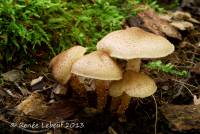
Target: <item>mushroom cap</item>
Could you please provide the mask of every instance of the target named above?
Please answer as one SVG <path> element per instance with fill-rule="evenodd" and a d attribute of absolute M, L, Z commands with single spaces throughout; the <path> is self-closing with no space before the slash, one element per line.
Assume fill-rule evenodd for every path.
<path fill-rule="evenodd" d="M 113 82 L 111 83 L 109 91 L 109 94 L 114 97 L 118 97 L 119 96 L 124 92 L 130 96 L 133 97 L 137 97 L 144 98 L 150 96 L 155 93 L 155 92 L 157 89 L 157 87 L 153 79 L 152 79 L 148 76 L 144 74 L 138 72 L 128 71 L 124 73 L 124 76 L 122 80 Z M 117 90 L 119 91 L 114 91 Z"/>
<path fill-rule="evenodd" d="M 102 80 L 118 80 L 122 78 L 122 71 L 119 67 L 108 55 L 108 54 L 102 51 L 95 51 L 82 57 L 73 64 L 72 69 L 72 73 L 74 73 L 74 74 L 90 78 Z"/>
<path fill-rule="evenodd" d="M 71 76 L 71 70 L 73 63 L 79 59 L 79 58 L 83 56 L 87 49 L 81 46 L 75 46 L 62 52 L 53 58 L 50 62 L 49 67 L 51 68 L 52 72 L 53 75 L 56 80 L 60 83 L 64 85 L 67 83 Z"/>
<path fill-rule="evenodd" d="M 132 27 L 124 30 L 120 30 L 112 32 L 107 35 L 97 43 L 97 50 L 101 50 L 105 51 L 109 53 L 111 57 L 119 58 L 120 59 L 124 59 L 143 58 L 157 58 L 166 56 L 170 54 L 174 51 L 174 46 L 168 40 L 161 36 L 150 33 L 145 31 L 140 28 L 136 27 Z"/>

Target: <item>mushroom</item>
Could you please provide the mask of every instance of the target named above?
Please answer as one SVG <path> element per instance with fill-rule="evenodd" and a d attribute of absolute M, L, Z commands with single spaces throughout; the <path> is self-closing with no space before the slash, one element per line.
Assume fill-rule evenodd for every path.
<path fill-rule="evenodd" d="M 141 58 L 157 58 L 164 57 L 170 54 L 174 51 L 174 46 L 168 40 L 161 36 L 150 33 L 145 31 L 140 28 L 136 27 L 132 27 L 124 30 L 119 30 L 112 32 L 107 35 L 97 43 L 97 50 L 102 50 L 108 53 L 112 57 L 118 58 L 120 59 L 124 59 L 128 61 L 126 69 L 136 71 L 138 72 L 140 70 Z"/>
<path fill-rule="evenodd" d="M 118 109 L 117 112 L 119 115 L 123 115 L 128 107 L 131 97 L 135 97 L 144 98 L 152 95 L 156 92 L 157 88 L 157 87 L 153 79 L 152 79 L 148 76 L 142 73 L 131 71 L 129 70 L 125 72 L 123 76 L 123 79 L 116 81 L 111 82 L 109 91 L 109 95 L 113 97 L 117 97 L 122 96 L 121 103 L 121 104 Z"/>
<path fill-rule="evenodd" d="M 50 62 L 49 68 L 50 66 L 52 73 L 54 77 L 58 82 L 60 84 L 65 86 L 69 80 L 71 76 L 71 70 L 73 63 L 79 59 L 79 58 L 83 56 L 87 49 L 81 46 L 75 46 L 62 52 L 53 58 Z"/>
<path fill-rule="evenodd" d="M 145 31 L 140 28 L 136 27 L 132 27 L 124 30 L 119 30 L 112 32 L 107 35 L 97 43 L 97 50 L 102 50 L 108 53 L 110 56 L 115 58 L 127 60 L 126 70 L 130 70 L 136 72 L 140 72 L 141 58 L 157 58 L 164 57 L 170 54 L 174 51 L 174 46 L 168 40 L 161 36 L 150 33 Z M 127 109 L 127 103 L 129 100 L 126 95 L 124 97 L 124 95 L 119 98 L 122 102 L 120 107 L 118 108 L 123 110 L 118 110 L 119 114 L 123 111 Z M 124 91 L 122 90 L 118 90 L 114 91 L 113 89 L 119 89 L 121 85 L 120 82 L 111 82 L 116 84 L 110 84 L 112 85 L 112 89 L 110 89 L 113 92 L 118 93 L 118 96 L 110 95 L 114 97 L 120 96 Z M 111 105 L 111 107 L 116 107 L 112 105 L 117 103 L 116 102 L 117 99 L 112 99 Z M 125 102 L 123 101 L 127 101 L 124 105 L 123 103 Z M 126 105 L 123 109 L 122 107 L 126 104 Z"/>
<path fill-rule="evenodd" d="M 95 79 L 96 88 L 97 100 L 97 109 L 100 111 L 102 111 L 106 103 L 107 97 L 106 89 L 108 89 L 106 82 L 110 81 L 111 80 L 118 80 L 122 78 L 122 72 L 120 68 L 108 55 L 108 54 L 102 51 L 95 51 L 82 57 L 73 64 L 71 72 L 76 75 L 85 77 Z"/>

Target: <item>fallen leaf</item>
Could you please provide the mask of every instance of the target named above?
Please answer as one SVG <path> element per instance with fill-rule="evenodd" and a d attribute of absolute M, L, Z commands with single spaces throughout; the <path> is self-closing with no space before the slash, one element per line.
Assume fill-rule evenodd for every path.
<path fill-rule="evenodd" d="M 197 20 L 193 18 L 192 17 L 190 13 L 181 11 L 177 11 L 173 13 L 172 14 L 172 19 L 177 20 L 182 20 L 189 21 L 195 23 L 200 24 L 200 22 Z"/>
<path fill-rule="evenodd" d="M 140 13 L 136 16 L 134 17 L 130 17 L 127 21 L 129 25 L 129 26 L 133 26 L 140 27 L 155 34 L 163 36 L 166 36 L 178 39 L 180 40 L 182 38 L 180 33 L 169 23 L 170 22 L 165 20 L 161 18 L 160 18 L 158 14 L 152 10 L 147 10 L 145 11 Z"/>
<path fill-rule="evenodd" d="M 162 33 L 164 33 L 166 36 L 175 38 L 180 39 L 181 39 L 181 35 L 175 28 L 170 25 L 170 23 L 160 18 L 153 10 L 148 10 L 150 11 L 146 11 L 146 14 L 150 14 L 149 15 L 153 20 L 154 22 Z"/>
<path fill-rule="evenodd" d="M 19 81 L 23 78 L 24 74 L 22 71 L 18 70 L 13 70 L 9 71 L 5 73 L 1 74 L 1 76 L 2 76 L 4 80 L 8 81 L 13 82 Z"/>
<path fill-rule="evenodd" d="M 32 80 L 30 84 L 32 86 L 33 86 L 38 83 L 42 81 L 43 77 L 44 76 L 40 76 L 37 78 Z"/>
<path fill-rule="evenodd" d="M 187 30 L 191 30 L 194 29 L 194 25 L 192 23 L 185 21 L 174 21 L 170 24 L 173 26 L 178 29 L 183 31 Z"/>
<path fill-rule="evenodd" d="M 46 115 L 46 114 L 48 107 L 46 104 L 46 101 L 45 103 L 43 95 L 38 93 L 39 92 L 34 92 L 29 96 L 16 107 L 17 110 L 24 113 L 26 115 L 30 115 L 36 117 L 40 117 L 40 118 Z"/>

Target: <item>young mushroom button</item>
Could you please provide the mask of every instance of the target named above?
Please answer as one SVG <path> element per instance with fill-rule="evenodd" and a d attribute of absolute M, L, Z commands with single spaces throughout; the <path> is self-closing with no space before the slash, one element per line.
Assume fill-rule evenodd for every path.
<path fill-rule="evenodd" d="M 140 28 L 136 27 L 132 27 L 124 30 L 120 30 L 112 32 L 107 35 L 97 43 L 97 50 L 101 50 L 105 51 L 110 54 L 111 57 L 128 60 L 127 69 L 128 70 L 132 70 L 138 72 L 139 72 L 140 64 L 140 59 L 143 58 L 155 58 L 164 57 L 170 54 L 174 51 L 174 46 L 168 40 L 161 36 L 150 33 L 145 31 Z M 129 62 L 134 62 L 132 63 Z"/>
<path fill-rule="evenodd" d="M 72 73 L 77 75 L 86 77 L 90 78 L 95 79 L 96 83 L 97 102 L 97 109 L 101 111 L 102 111 L 105 105 L 107 99 L 106 98 L 107 95 L 106 90 L 105 82 L 107 81 L 107 82 L 111 80 L 118 80 L 122 78 L 122 71 L 118 66 L 105 52 L 101 51 L 95 51 L 82 57 L 73 64 L 72 69 Z"/>

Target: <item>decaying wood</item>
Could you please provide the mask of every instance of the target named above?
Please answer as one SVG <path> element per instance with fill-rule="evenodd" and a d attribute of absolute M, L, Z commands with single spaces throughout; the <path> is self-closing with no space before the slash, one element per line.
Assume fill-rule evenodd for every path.
<path fill-rule="evenodd" d="M 200 105 L 177 105 L 167 104 L 169 105 L 165 105 L 160 108 L 162 112 L 165 117 L 169 122 L 171 124 L 170 126 L 172 130 L 176 131 L 180 131 L 196 129 L 200 129 Z"/>
<path fill-rule="evenodd" d="M 160 18 L 153 10 L 147 10 L 145 11 L 140 13 L 135 17 L 130 17 L 127 21 L 129 26 L 140 27 L 146 30 L 151 32 L 162 36 L 166 36 L 178 39 L 180 40 L 182 38 L 180 33 L 171 25 L 170 24 L 169 22 L 165 20 Z"/>

